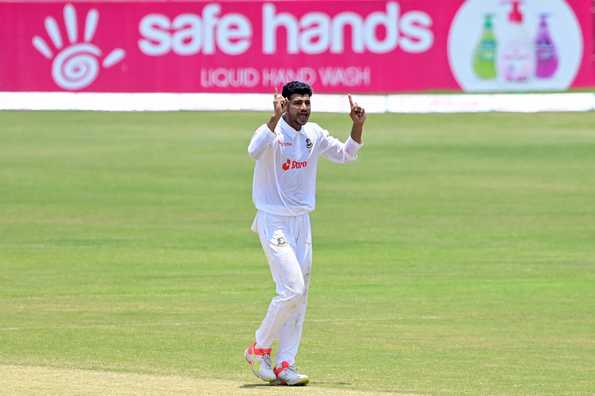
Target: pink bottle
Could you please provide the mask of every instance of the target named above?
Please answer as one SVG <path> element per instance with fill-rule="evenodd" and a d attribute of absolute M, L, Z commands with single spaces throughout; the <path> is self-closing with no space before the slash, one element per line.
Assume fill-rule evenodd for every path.
<path fill-rule="evenodd" d="M 559 61 L 557 51 L 554 43 L 552 39 L 547 21 L 548 14 L 542 14 L 535 43 L 536 57 L 536 77 L 542 79 L 547 79 L 552 77 L 558 69 Z"/>
<path fill-rule="evenodd" d="M 499 78 L 505 83 L 524 83 L 530 80 L 533 76 L 535 72 L 535 56 L 534 41 L 525 26 L 524 22 L 525 18 L 521 8 L 521 0 L 503 0 L 501 4 L 510 4 L 510 11 L 508 14 L 508 23 L 502 28 L 502 45 L 498 52 L 498 60 Z"/>

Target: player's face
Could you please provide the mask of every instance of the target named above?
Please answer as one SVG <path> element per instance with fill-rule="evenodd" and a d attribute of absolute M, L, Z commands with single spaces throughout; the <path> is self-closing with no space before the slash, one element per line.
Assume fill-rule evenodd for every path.
<path fill-rule="evenodd" d="M 288 119 L 289 124 L 293 126 L 301 126 L 306 124 L 309 118 L 311 110 L 310 96 L 308 95 L 293 94 L 289 98 L 286 111 L 286 115 Z"/>

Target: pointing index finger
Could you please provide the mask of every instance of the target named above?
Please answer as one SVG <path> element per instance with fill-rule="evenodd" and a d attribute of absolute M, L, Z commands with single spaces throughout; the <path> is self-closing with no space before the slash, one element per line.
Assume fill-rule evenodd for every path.
<path fill-rule="evenodd" d="M 350 102 L 350 107 L 353 108 L 354 106 L 354 105 L 351 94 L 348 94 L 349 104 Z"/>

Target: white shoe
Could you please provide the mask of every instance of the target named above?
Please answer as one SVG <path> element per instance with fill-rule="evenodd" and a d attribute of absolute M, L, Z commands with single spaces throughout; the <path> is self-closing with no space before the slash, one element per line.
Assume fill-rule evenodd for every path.
<path fill-rule="evenodd" d="M 245 357 L 255 375 L 264 381 L 269 382 L 275 381 L 277 378 L 273 370 L 270 356 L 271 348 L 256 348 L 256 343 L 254 343 L 245 350 Z"/>
<path fill-rule="evenodd" d="M 305 385 L 309 382 L 309 378 L 307 375 L 301 374 L 297 371 L 295 364 L 289 365 L 288 361 L 283 361 L 280 366 L 275 367 L 274 372 L 277 378 L 272 384 L 279 385 L 287 385 L 292 386 Z"/>

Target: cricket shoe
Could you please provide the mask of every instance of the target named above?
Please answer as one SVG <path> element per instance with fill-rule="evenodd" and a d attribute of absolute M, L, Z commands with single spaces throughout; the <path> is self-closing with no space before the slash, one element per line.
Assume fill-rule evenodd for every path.
<path fill-rule="evenodd" d="M 273 369 L 270 356 L 271 352 L 271 348 L 256 348 L 256 343 L 254 343 L 244 351 L 246 360 L 250 366 L 252 371 L 256 376 L 264 381 L 269 382 L 275 381 L 277 378 Z"/>
<path fill-rule="evenodd" d="M 276 375 L 276 381 L 271 382 L 272 384 L 277 385 L 284 385 L 293 386 L 306 385 L 309 381 L 309 376 L 299 373 L 295 364 L 290 365 L 287 361 L 283 361 L 280 366 L 274 367 L 274 372 Z"/>

